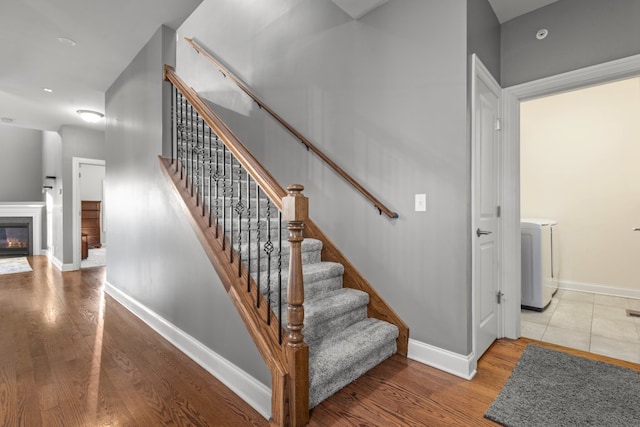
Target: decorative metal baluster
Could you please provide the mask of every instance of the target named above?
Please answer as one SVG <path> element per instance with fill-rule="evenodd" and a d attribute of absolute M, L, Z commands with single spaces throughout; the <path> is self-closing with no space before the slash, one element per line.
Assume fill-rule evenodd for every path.
<path fill-rule="evenodd" d="M 247 268 L 247 291 L 250 292 L 251 270 L 251 251 L 252 247 L 251 234 L 251 196 L 250 192 L 251 188 L 251 177 L 248 173 L 246 174 L 247 180 L 247 186 L 246 190 L 247 194 L 247 244 L 247 258 L 246 262 Z"/>
<path fill-rule="evenodd" d="M 226 145 L 223 144 L 222 162 L 223 166 L 223 180 L 222 185 L 223 183 L 222 196 L 222 226 L 223 230 L 222 237 L 222 247 L 223 251 L 225 250 L 226 230 L 226 170 Z"/>
<path fill-rule="evenodd" d="M 201 169 L 201 165 L 203 165 L 202 152 L 202 148 L 200 144 L 199 131 L 200 119 L 199 114 L 196 110 L 195 125 L 195 134 L 194 145 L 195 161 L 194 165 L 195 171 L 194 178 L 194 185 L 195 189 L 192 186 L 192 197 L 195 191 L 196 207 L 200 206 L 200 189 L 201 179 L 203 176 Z"/>
<path fill-rule="evenodd" d="M 267 297 L 267 301 L 270 308 L 271 290 L 271 255 L 274 249 L 273 244 L 271 240 L 271 203 L 269 198 L 267 198 L 266 209 L 267 240 L 264 246 L 264 250 L 267 255 L 267 289 L 266 293 Z M 271 311 L 269 308 L 267 311 L 267 324 L 271 325 L 270 324 L 271 320 Z"/>
<path fill-rule="evenodd" d="M 191 105 L 190 127 L 191 131 L 190 143 L 191 141 L 191 151 L 190 149 L 191 157 L 190 156 L 191 164 L 191 180 L 190 184 L 191 188 L 191 197 L 195 196 L 194 195 L 194 185 L 195 181 L 194 177 L 196 169 L 194 158 L 195 153 L 196 154 L 195 150 L 197 145 L 197 129 L 195 130 L 196 134 L 195 140 L 194 137 L 194 109 Z"/>
<path fill-rule="evenodd" d="M 188 189 L 190 176 L 189 160 L 190 156 L 189 144 L 190 138 L 190 127 L 189 118 L 192 113 L 192 109 L 191 105 L 187 103 L 185 106 L 186 114 L 186 121 L 185 125 L 187 129 L 185 133 L 186 138 L 185 145 L 185 188 Z"/>
<path fill-rule="evenodd" d="M 184 177 L 184 146 L 183 148 L 185 126 L 184 125 L 184 113 L 183 109 L 184 101 L 183 97 L 181 93 L 179 93 L 179 116 L 180 114 L 179 123 L 179 145 L 177 146 L 178 156 L 178 161 L 179 165 L 176 163 L 176 172 L 179 166 L 180 172 L 180 178 L 183 179 Z"/>
<path fill-rule="evenodd" d="M 200 144 L 200 148 L 202 155 L 202 176 L 200 193 L 201 197 L 202 209 L 202 216 L 205 216 L 205 201 L 206 203 L 205 190 L 206 159 L 205 132 L 205 123 L 202 119 L 202 143 Z"/>
<path fill-rule="evenodd" d="M 171 124 L 172 136 L 170 149 L 171 151 L 171 165 L 173 165 L 175 161 L 174 150 L 174 144 L 177 144 L 177 113 L 176 109 L 177 105 L 176 103 L 177 93 L 177 89 L 172 86 L 171 96 L 172 94 L 171 103 Z"/>
<path fill-rule="evenodd" d="M 278 316 L 280 328 L 279 326 L 278 330 L 279 344 L 282 344 L 282 322 L 283 324 L 282 315 L 282 213 L 280 210 L 278 213 L 278 237 L 279 241 L 278 250 Z"/>
<path fill-rule="evenodd" d="M 256 303 L 256 307 L 260 307 L 261 281 L 261 254 L 260 241 L 261 235 L 260 224 L 261 220 L 260 213 L 260 187 L 256 182 L 256 226 L 257 256 L 257 282 Z"/>
<path fill-rule="evenodd" d="M 216 240 L 219 236 L 219 183 L 220 179 L 219 160 L 219 152 L 220 144 L 218 138 L 216 134 L 216 138 L 215 161 L 216 165 L 214 177 L 215 183 L 215 234 Z"/>
<path fill-rule="evenodd" d="M 209 208 L 208 217 L 208 224 L 210 228 L 212 225 L 212 185 L 211 181 L 214 173 L 213 162 L 212 148 L 211 135 L 211 128 L 207 125 L 208 133 L 208 142 L 209 164 L 209 168 L 208 191 L 208 210 Z"/>
<path fill-rule="evenodd" d="M 241 251 L 242 237 L 242 223 L 243 213 L 245 213 L 245 207 L 243 203 L 242 194 L 242 168 L 240 164 L 238 164 L 238 201 L 235 208 L 238 215 L 238 228 L 237 232 L 238 236 L 237 243 L 237 250 L 239 255 L 238 270 L 238 277 L 242 276 L 241 275 L 242 255 Z"/>
<path fill-rule="evenodd" d="M 232 264 L 234 259 L 233 253 L 234 231 L 234 205 L 233 203 L 234 185 L 233 160 L 234 158 L 231 152 L 229 154 L 229 203 L 230 225 L 230 236 L 229 241 L 231 246 L 230 249 L 229 260 Z"/>

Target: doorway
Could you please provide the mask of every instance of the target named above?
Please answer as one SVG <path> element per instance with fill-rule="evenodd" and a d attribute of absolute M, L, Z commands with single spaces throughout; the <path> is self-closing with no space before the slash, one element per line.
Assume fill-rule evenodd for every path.
<path fill-rule="evenodd" d="M 73 261 L 74 269 L 88 268 L 106 265 L 106 229 L 103 212 L 105 207 L 104 192 L 104 187 L 106 164 L 104 160 L 73 157 L 72 165 L 73 179 Z"/>
<path fill-rule="evenodd" d="M 504 267 L 502 271 L 505 292 L 504 331 L 506 337 L 515 339 L 521 336 L 520 295 L 520 267 L 520 220 L 521 216 L 520 203 L 520 105 L 522 101 L 536 98 L 611 81 L 624 79 L 640 74 L 640 55 L 634 56 L 554 76 L 504 89 L 503 94 L 503 161 L 502 168 L 504 185 L 502 191 L 504 233 L 502 238 Z"/>
<path fill-rule="evenodd" d="M 544 301 L 550 305 L 541 313 L 523 309 L 521 318 L 522 336 L 640 363 L 640 337 L 633 317 L 627 316 L 626 310 L 640 305 L 640 266 L 635 259 L 640 251 L 640 234 L 632 230 L 640 224 L 640 172 L 636 160 L 640 154 L 640 77 L 634 77 L 521 102 L 521 215 L 526 218 L 546 218 L 557 223 L 553 234 L 556 245 L 559 284 L 561 289 L 555 297 Z"/>

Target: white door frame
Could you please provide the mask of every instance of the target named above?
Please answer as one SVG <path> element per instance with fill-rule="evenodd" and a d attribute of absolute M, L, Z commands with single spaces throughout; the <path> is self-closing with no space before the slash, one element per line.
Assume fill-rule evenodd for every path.
<path fill-rule="evenodd" d="M 475 186 L 476 172 L 475 168 L 477 152 L 475 107 L 477 100 L 477 81 L 480 80 L 500 98 L 502 89 L 476 54 L 471 54 L 471 61 L 471 161 L 472 167 L 471 174 L 472 178 L 471 201 L 471 242 L 472 254 L 471 258 L 472 284 L 472 351 L 473 363 L 477 365 L 477 359 L 482 356 L 478 352 L 477 344 L 479 319 L 476 317 L 480 315 L 478 292 L 477 288 L 479 279 L 476 275 L 476 265 L 475 246 L 477 242 L 477 237 L 473 231 L 478 227 L 476 223 L 476 201 Z M 497 339 L 503 336 L 502 308 L 498 308 L 497 313 L 498 318 L 497 333 Z M 496 192 L 499 205 L 502 187 L 501 182 L 502 175 L 498 169 L 496 178 L 497 184 Z M 496 148 L 498 155 L 497 167 L 501 167 L 501 149 L 502 141 L 497 141 Z M 500 265 L 498 261 L 498 279 L 497 290 L 503 289 L 500 282 L 502 278 Z M 501 258 L 501 240 L 499 236 L 496 240 L 498 258 Z M 503 234 L 501 230 L 501 222 L 498 218 L 496 231 L 500 237 Z M 498 111 L 498 117 L 502 116 Z M 500 104 L 499 109 L 503 108 Z"/>
<path fill-rule="evenodd" d="M 81 266 L 81 246 L 80 219 L 81 215 L 80 196 L 80 179 L 79 175 L 80 169 L 80 164 L 89 164 L 106 166 L 106 161 L 97 159 L 74 157 L 72 159 L 72 239 L 73 261 L 72 270 L 79 270 Z"/>
<path fill-rule="evenodd" d="M 521 276 L 520 209 L 520 102 L 526 100 L 610 81 L 628 78 L 640 74 L 640 54 L 572 71 L 503 89 L 502 152 L 503 156 L 502 173 L 502 224 L 503 228 L 502 241 L 503 264 L 502 273 L 502 280 L 504 292 L 503 318 L 503 332 L 505 337 L 515 339 L 521 337 L 520 320 Z"/>

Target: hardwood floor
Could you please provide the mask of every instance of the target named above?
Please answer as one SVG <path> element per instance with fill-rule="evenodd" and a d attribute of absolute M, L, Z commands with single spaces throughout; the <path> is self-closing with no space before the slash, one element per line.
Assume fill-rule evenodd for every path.
<path fill-rule="evenodd" d="M 247 426 L 267 426 L 268 422 L 227 388 L 103 292 L 105 268 L 95 268 L 61 274 L 45 257 L 29 257 L 34 272 L 0 275 L 0 426 Z M 394 356 L 314 409 L 311 415 L 310 426 L 391 426 L 496 425 L 482 416 L 506 381 L 524 348 L 532 340 L 522 339 L 517 341 L 501 340 L 495 343 L 480 361 L 478 373 L 471 382 L 399 356 Z M 640 365 L 588 354 L 577 350 L 565 350 L 568 352 L 640 370 Z M 561 347 L 540 343 L 551 348 Z"/>

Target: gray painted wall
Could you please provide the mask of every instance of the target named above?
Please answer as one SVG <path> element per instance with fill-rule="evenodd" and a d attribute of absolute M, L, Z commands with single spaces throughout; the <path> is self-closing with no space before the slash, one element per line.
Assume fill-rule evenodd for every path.
<path fill-rule="evenodd" d="M 169 90 L 163 82 L 163 64 L 175 64 L 175 32 L 162 26 L 106 92 L 106 123 L 106 219 L 108 226 L 109 249 L 107 279 L 109 283 L 175 325 L 268 386 L 272 383 L 270 375 L 250 337 L 188 222 L 184 212 L 160 169 L 157 156 L 163 152 L 163 133 L 171 129 L 163 125 L 163 90 Z"/>
<path fill-rule="evenodd" d="M 62 140 L 59 132 L 46 131 L 42 131 L 43 151 L 43 176 L 55 176 L 56 180 L 52 182 L 54 188 L 48 191 L 52 198 L 47 201 L 46 211 L 47 213 L 47 227 L 51 226 L 51 240 L 48 248 L 51 255 L 61 262 L 64 255 L 63 210 L 62 149 Z M 46 238 L 43 242 L 47 242 Z"/>
<path fill-rule="evenodd" d="M 73 187 L 72 166 L 74 157 L 105 160 L 105 133 L 101 131 L 97 131 L 88 129 L 70 126 L 61 126 L 60 133 L 62 144 L 62 161 L 63 211 L 63 227 L 64 231 L 63 246 L 63 250 L 64 254 L 61 260 L 64 264 L 69 264 L 73 263 L 73 235 L 72 231 L 73 211 Z"/>
<path fill-rule="evenodd" d="M 501 67 L 500 58 L 500 24 L 488 0 L 467 0 L 467 50 L 469 55 L 475 53 L 497 81 L 500 82 Z"/>
<path fill-rule="evenodd" d="M 30 202 L 43 200 L 42 187 L 43 183 L 42 164 L 42 132 L 38 130 L 25 129 L 6 125 L 0 125 L 0 151 L 1 155 L 0 178 L 0 202 Z"/>
<path fill-rule="evenodd" d="M 258 157 L 283 185 L 301 183 L 310 199 L 310 215 L 411 327 L 411 338 L 464 355 L 471 352 L 470 259 L 470 151 L 466 130 L 467 88 L 467 0 L 392 0 L 355 22 L 329 0 L 269 0 L 245 9 L 232 0 L 205 0 L 178 30 L 177 72 L 191 85 L 223 109 L 235 111 L 233 130 L 256 139 L 245 144 L 260 147 Z M 271 106 L 401 216 L 395 221 L 382 216 L 363 198 L 274 123 L 263 118 L 253 103 L 231 86 L 213 66 L 181 40 L 184 36 L 194 37 L 231 67 Z M 414 213 L 414 193 L 427 193 L 427 213 Z M 242 117 L 256 117 L 260 124 L 254 129 L 238 128 Z"/>
<path fill-rule="evenodd" d="M 562 0 L 502 24 L 501 42 L 502 46 L 502 86 L 506 87 L 613 60 L 622 58 L 640 53 L 640 0 Z M 541 27 L 549 30 L 549 36 L 540 42 L 534 35 Z"/>

